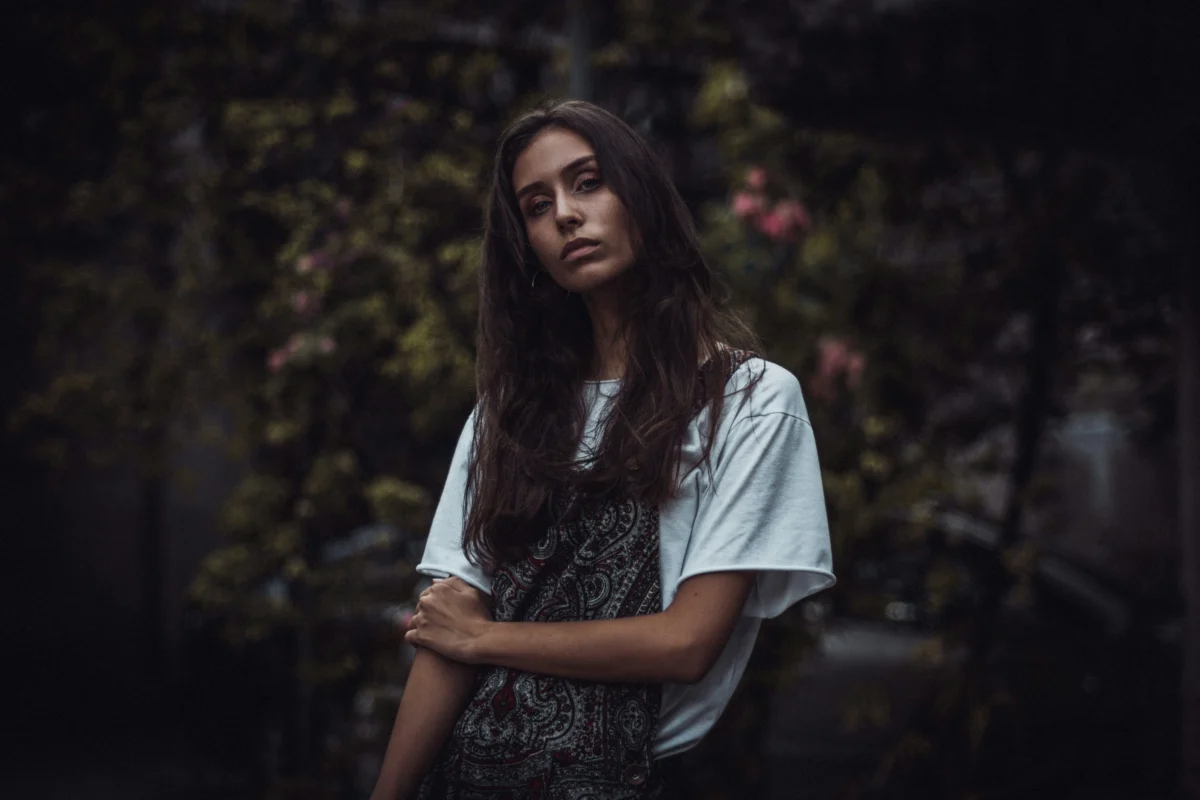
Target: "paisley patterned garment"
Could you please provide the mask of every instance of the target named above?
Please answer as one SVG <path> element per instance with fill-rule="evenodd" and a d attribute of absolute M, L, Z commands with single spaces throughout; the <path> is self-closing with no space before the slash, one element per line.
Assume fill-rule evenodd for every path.
<path fill-rule="evenodd" d="M 577 681 L 495 666 L 482 667 L 473 695 L 417 794 L 420 800 L 663 800 L 665 791 L 663 773 L 651 758 L 661 701 L 661 684 Z M 563 495 L 552 499 L 553 519 L 566 520 L 549 526 L 524 559 L 499 565 L 492 578 L 493 618 L 499 621 L 553 622 L 611 619 L 661 611 L 658 510 L 632 500 L 582 501 L 576 494 Z M 735 366 L 751 355 L 734 350 Z"/>

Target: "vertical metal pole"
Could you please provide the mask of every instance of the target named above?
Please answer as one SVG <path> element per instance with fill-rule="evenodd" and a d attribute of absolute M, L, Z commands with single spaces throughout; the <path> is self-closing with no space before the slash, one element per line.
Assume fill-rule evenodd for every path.
<path fill-rule="evenodd" d="M 590 54 L 590 33 L 586 8 L 586 0 L 568 0 L 568 34 L 570 50 L 570 76 L 569 91 L 572 98 L 587 101 L 593 100 Z"/>

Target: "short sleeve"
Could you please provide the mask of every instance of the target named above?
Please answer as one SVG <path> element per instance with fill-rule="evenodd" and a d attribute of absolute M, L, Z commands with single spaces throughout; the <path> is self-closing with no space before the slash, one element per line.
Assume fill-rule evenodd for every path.
<path fill-rule="evenodd" d="M 819 462 L 812 429 L 805 418 L 780 410 L 740 417 L 731 423 L 713 466 L 712 479 L 702 492 L 684 561 L 680 581 L 701 573 L 752 570 L 758 573 L 743 613 L 749 617 L 774 618 L 797 602 L 834 584 L 830 540 Z"/>
<path fill-rule="evenodd" d="M 464 520 L 463 507 L 468 471 L 468 464 L 473 436 L 475 412 L 471 413 L 459 438 L 439 502 L 433 518 L 422 558 L 415 571 L 433 577 L 456 577 L 490 595 L 491 576 L 467 560 L 463 547 Z"/>

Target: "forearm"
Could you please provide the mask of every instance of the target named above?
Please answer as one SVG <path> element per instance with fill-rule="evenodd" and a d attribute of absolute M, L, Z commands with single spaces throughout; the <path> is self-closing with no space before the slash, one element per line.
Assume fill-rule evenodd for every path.
<path fill-rule="evenodd" d="M 619 619 L 572 622 L 492 622 L 477 641 L 473 662 L 507 667 L 536 673 L 577 680 L 620 682 L 694 682 L 703 676 L 696 674 L 699 661 L 695 649 L 665 612 Z"/>
<path fill-rule="evenodd" d="M 473 690 L 478 667 L 459 663 L 425 648 L 418 648 L 396 717 L 382 768 L 370 800 L 405 800 L 412 796 L 452 729 Z"/>

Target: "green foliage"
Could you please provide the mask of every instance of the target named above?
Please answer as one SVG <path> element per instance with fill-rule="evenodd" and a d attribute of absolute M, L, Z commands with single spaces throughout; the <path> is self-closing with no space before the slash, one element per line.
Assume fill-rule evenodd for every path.
<path fill-rule="evenodd" d="M 430 493 L 418 485 L 390 476 L 381 476 L 369 484 L 365 490 L 375 518 L 408 529 L 419 529 L 428 516 L 431 500 Z"/>
<path fill-rule="evenodd" d="M 316 590 L 305 613 L 319 618 L 326 607 L 362 604 L 341 575 L 346 566 L 323 567 L 313 560 L 317 547 L 370 520 L 395 524 L 407 537 L 423 534 L 448 453 L 438 443 L 453 441 L 471 404 L 473 389 L 473 333 L 480 205 L 499 117 L 475 94 L 496 61 L 494 54 L 425 47 L 419 55 L 386 53 L 390 31 L 347 23 L 300 36 L 295 56 L 281 37 L 273 43 L 285 57 L 251 62 L 243 79 L 247 92 L 223 96 L 209 109 L 214 131 L 205 146 L 225 167 L 211 195 L 230 253 L 254 254 L 247 263 L 229 262 L 226 274 L 242 274 L 243 315 L 232 327 L 240 379 L 221 401 L 234 410 L 256 467 L 229 508 L 234 518 L 252 513 L 236 499 L 259 494 L 261 485 L 288 487 L 258 506 L 253 528 L 259 567 L 225 575 L 230 563 L 222 549 L 206 559 L 194 597 L 236 624 L 245 593 L 281 569 Z M 243 592 L 207 593 L 202 588 L 233 581 Z M 320 652 L 320 660 L 345 664 L 345 652 Z M 447 94 L 440 80 L 453 75 L 460 84 Z M 266 96 L 252 90 L 260 83 L 277 87 Z M 343 674 L 310 665 L 306 674 Z M 273 245 L 264 249 L 262 231 L 272 231 Z M 492 124 L 477 124 L 476 113 L 490 115 Z"/>

